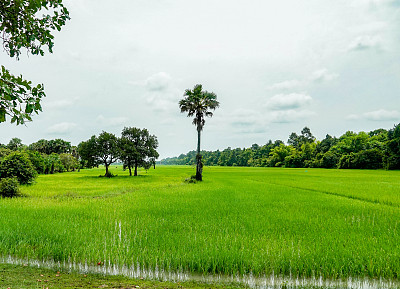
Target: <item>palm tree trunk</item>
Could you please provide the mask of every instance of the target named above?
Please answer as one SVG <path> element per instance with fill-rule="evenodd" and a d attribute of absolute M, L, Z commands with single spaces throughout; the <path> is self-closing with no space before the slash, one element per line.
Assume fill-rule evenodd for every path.
<path fill-rule="evenodd" d="M 197 129 L 198 133 L 197 152 L 196 159 L 196 180 L 201 181 L 202 181 L 202 167 L 203 167 L 201 159 L 202 159 L 201 155 L 200 154 L 200 143 L 201 135 L 201 131 L 199 128 Z"/>

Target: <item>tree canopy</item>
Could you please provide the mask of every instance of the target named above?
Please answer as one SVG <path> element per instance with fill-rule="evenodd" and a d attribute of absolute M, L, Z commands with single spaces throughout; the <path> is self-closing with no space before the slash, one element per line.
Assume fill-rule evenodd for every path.
<path fill-rule="evenodd" d="M 328 133 L 325 138 L 321 140 L 316 140 L 307 126 L 302 130 L 300 135 L 294 132 L 290 134 L 287 146 L 280 140 L 273 142 L 270 140 L 264 145 L 253 144 L 250 148 L 228 148 L 221 151 L 202 151 L 204 165 L 237 166 L 276 167 L 307 168 L 307 167 L 324 168 L 359 169 L 400 169 L 400 123 L 390 130 L 380 129 L 369 132 L 356 132 L 348 131 L 338 138 L 330 136 Z M 161 160 L 161 164 L 182 165 L 195 165 L 194 157 L 197 153 L 193 151 L 186 154 L 182 154 L 178 157 Z"/>
<path fill-rule="evenodd" d="M 45 47 L 51 53 L 53 52 L 54 42 L 53 30 L 60 31 L 62 26 L 70 19 L 68 9 L 63 5 L 62 0 L 0 0 L 0 38 L 3 43 L 3 49 L 10 57 L 14 57 L 18 60 L 23 48 L 26 48 L 28 54 L 37 55 L 44 55 Z M 31 81 L 24 80 L 22 76 L 15 76 L 11 73 L 3 66 L 1 66 L 0 77 L 0 123 L 6 121 L 7 116 L 11 118 L 11 123 L 22 124 L 26 121 L 32 121 L 32 113 L 39 113 L 42 109 L 40 102 L 45 95 L 43 84 L 33 85 Z"/>
<path fill-rule="evenodd" d="M 152 164 L 155 164 L 155 160 L 159 155 L 156 150 L 158 146 L 158 142 L 156 136 L 150 134 L 147 129 L 141 129 L 133 127 L 125 127 L 122 132 L 122 136 L 119 140 L 119 159 L 123 162 L 124 166 L 129 169 L 130 175 L 132 175 L 131 169 L 134 168 L 134 176 L 137 176 L 137 171 L 138 167 L 148 167 Z"/>

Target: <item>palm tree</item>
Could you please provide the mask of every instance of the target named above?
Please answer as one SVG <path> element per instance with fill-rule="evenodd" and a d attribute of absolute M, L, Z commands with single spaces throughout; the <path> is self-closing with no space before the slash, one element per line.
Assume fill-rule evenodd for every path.
<path fill-rule="evenodd" d="M 205 122 L 205 116 L 209 117 L 213 117 L 213 113 L 209 110 L 214 110 L 219 107 L 219 102 L 215 99 L 217 98 L 216 94 L 212 92 L 202 91 L 202 84 L 198 84 L 194 86 L 193 90 L 187 89 L 184 94 L 185 98 L 179 101 L 179 105 L 181 113 L 186 112 L 188 117 L 195 116 L 192 123 L 196 126 L 198 135 L 197 147 L 196 164 L 196 180 L 202 181 L 202 168 L 203 166 L 201 161 L 200 146 L 201 132 L 204 126 Z"/>

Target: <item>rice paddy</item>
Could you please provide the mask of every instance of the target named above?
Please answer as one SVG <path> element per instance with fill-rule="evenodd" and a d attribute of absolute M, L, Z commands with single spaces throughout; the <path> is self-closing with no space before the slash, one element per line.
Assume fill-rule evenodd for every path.
<path fill-rule="evenodd" d="M 0 257 L 64 264 L 81 264 L 101 268 L 138 268 L 142 270 L 199 274 L 220 274 L 232 276 L 291 276 L 295 278 L 340 279 L 352 277 L 360 278 L 398 280 L 400 273 L 400 171 L 388 171 L 210 167 L 204 168 L 204 182 L 195 184 L 184 183 L 184 179 L 193 174 L 193 167 L 161 166 L 147 172 L 141 170 L 139 177 L 131 177 L 120 167 L 113 167 L 111 171 L 119 176 L 112 178 L 99 178 L 105 169 L 84 170 L 77 172 L 39 176 L 35 185 L 22 187 L 24 198 L 0 199 Z"/>

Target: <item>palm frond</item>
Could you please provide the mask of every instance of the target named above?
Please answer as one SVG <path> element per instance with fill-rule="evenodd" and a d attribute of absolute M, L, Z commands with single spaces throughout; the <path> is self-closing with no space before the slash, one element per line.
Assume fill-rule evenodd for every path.
<path fill-rule="evenodd" d="M 195 116 L 192 123 L 196 126 L 198 130 L 202 130 L 205 123 L 204 117 L 212 117 L 213 113 L 208 110 L 214 110 L 219 107 L 219 102 L 217 101 L 217 97 L 215 93 L 202 90 L 202 84 L 198 84 L 194 86 L 193 90 L 187 89 L 185 90 L 184 95 L 185 98 L 179 101 L 179 105 L 181 113 L 186 112 L 188 117 Z"/>

